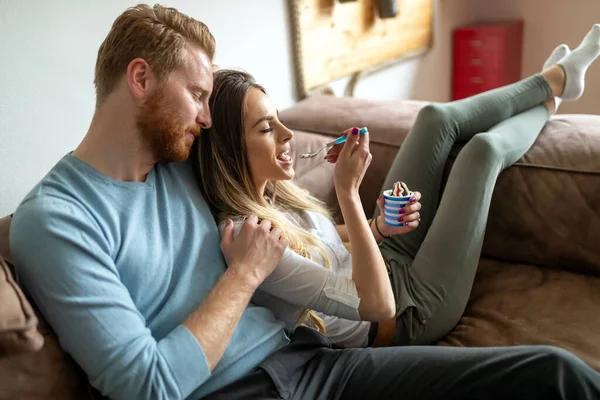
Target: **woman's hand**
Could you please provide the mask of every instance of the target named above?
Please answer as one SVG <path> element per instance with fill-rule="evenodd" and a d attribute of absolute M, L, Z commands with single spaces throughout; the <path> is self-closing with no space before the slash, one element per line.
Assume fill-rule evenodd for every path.
<path fill-rule="evenodd" d="M 359 136 L 359 130 L 357 127 L 344 131 L 343 134 L 347 135 L 347 139 L 337 157 L 334 172 L 334 185 L 338 194 L 344 192 L 357 193 L 365 173 L 371 161 L 372 157 L 369 150 L 369 141 L 368 132 Z"/>
<path fill-rule="evenodd" d="M 378 198 L 377 203 L 380 212 L 377 220 L 372 222 L 372 225 L 376 224 L 381 234 L 388 237 L 398 235 L 405 234 L 419 227 L 421 203 L 419 201 L 421 198 L 421 193 L 415 191 L 410 204 L 400 209 L 402 214 L 400 222 L 404 224 L 403 226 L 390 226 L 385 222 L 384 211 L 384 196 L 382 195 Z M 372 230 L 375 236 L 377 241 L 379 241 L 383 239 L 374 226 L 372 226 Z"/>
<path fill-rule="evenodd" d="M 337 144 L 333 146 L 327 151 L 325 158 L 326 161 L 330 163 L 336 163 L 337 160 L 344 146 L 344 144 Z M 343 136 L 347 136 L 354 128 L 351 128 L 344 131 L 339 135 Z"/>

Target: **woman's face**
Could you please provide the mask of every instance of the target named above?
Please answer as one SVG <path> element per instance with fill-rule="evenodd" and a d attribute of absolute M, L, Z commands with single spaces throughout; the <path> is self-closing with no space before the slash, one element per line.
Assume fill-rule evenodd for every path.
<path fill-rule="evenodd" d="M 294 136 L 293 132 L 288 129 L 278 120 L 277 111 L 266 94 L 255 88 L 251 88 L 246 97 L 244 120 L 245 130 L 244 134 L 250 171 L 255 185 L 263 193 L 268 180 L 288 180 L 294 178 L 294 170 L 292 164 L 292 159 L 289 154 L 290 148 L 290 141 Z"/>

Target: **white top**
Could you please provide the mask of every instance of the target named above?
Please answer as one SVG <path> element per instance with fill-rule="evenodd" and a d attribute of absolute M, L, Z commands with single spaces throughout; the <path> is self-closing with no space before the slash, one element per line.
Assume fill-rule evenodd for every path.
<path fill-rule="evenodd" d="M 334 344 L 344 347 L 363 347 L 367 346 L 370 322 L 360 320 L 358 309 L 360 302 L 355 284 L 352 279 L 352 256 L 346 249 L 333 224 L 324 216 L 316 212 L 304 211 L 300 214 L 288 215 L 289 219 L 321 239 L 331 264 L 331 270 L 326 269 L 324 260 L 316 251 L 311 253 L 313 261 L 301 256 L 289 249 L 286 250 L 278 266 L 258 289 L 252 300 L 254 304 L 268 308 L 274 313 L 275 317 L 285 322 L 288 331 L 292 331 L 303 308 L 312 309 L 324 320 L 328 336 Z M 234 237 L 238 234 L 243 222 L 236 222 Z M 222 233 L 224 224 L 219 227 Z"/>

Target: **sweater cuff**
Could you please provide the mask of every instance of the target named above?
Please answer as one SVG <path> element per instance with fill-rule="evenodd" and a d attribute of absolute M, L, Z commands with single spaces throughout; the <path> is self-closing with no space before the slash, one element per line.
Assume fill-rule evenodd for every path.
<path fill-rule="evenodd" d="M 186 398 L 209 378 L 211 374 L 205 354 L 200 344 L 188 328 L 183 325 L 180 325 L 158 343 L 158 348 L 169 366 L 174 378 L 180 389 L 182 398 Z"/>

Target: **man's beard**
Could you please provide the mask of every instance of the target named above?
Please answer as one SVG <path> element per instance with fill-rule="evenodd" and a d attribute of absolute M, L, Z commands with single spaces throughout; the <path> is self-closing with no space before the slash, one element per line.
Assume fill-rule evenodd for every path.
<path fill-rule="evenodd" d="M 184 161 L 189 157 L 191 146 L 186 137 L 187 133 L 191 133 L 197 136 L 200 132 L 201 128 L 197 124 L 185 126 L 181 113 L 167 102 L 164 94 L 164 90 L 159 88 L 151 94 L 141 107 L 137 120 L 137 126 L 142 138 L 142 140 L 153 154 L 158 163 L 177 162 Z"/>

